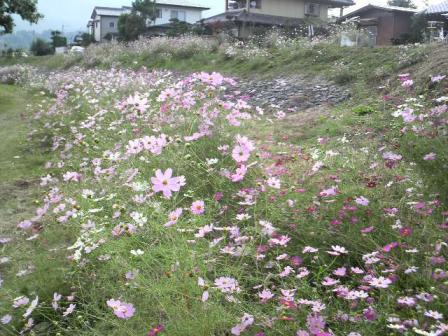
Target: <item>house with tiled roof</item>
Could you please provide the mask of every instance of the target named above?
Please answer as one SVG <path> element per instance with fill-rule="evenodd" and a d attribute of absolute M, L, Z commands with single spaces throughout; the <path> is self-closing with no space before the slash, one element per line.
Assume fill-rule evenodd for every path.
<path fill-rule="evenodd" d="M 174 19 L 192 24 L 196 23 L 202 19 L 202 11 L 210 9 L 187 0 L 155 0 L 156 13 L 154 21 L 148 22 L 148 29 L 156 29 L 166 27 L 170 24 L 171 20 Z M 130 13 L 133 8 L 124 6 L 120 8 L 108 7 L 101 7 L 97 6 L 93 10 L 87 26 L 91 34 L 94 38 L 96 42 L 104 42 L 109 40 L 109 38 L 115 39 L 118 35 L 118 20 L 120 15 Z"/>
<path fill-rule="evenodd" d="M 327 23 L 329 9 L 337 8 L 341 9 L 354 5 L 353 0 L 225 0 L 226 12 L 213 16 L 203 20 L 204 24 L 213 28 L 217 29 L 221 26 L 233 26 L 234 33 L 237 37 L 244 38 L 249 36 L 259 27 L 270 27 L 274 26 L 293 27 L 307 25 L 323 25 Z"/>

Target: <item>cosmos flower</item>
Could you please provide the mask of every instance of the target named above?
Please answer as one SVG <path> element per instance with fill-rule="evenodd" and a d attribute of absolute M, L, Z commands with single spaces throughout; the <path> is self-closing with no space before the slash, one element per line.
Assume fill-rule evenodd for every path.
<path fill-rule="evenodd" d="M 163 174 L 160 169 L 155 172 L 155 177 L 151 177 L 151 181 L 153 184 L 153 188 L 154 192 L 162 192 L 165 198 L 171 198 L 173 192 L 178 192 L 182 186 L 186 184 L 184 176 L 172 177 L 173 170 L 169 167 Z"/>
<path fill-rule="evenodd" d="M 205 211 L 205 204 L 203 200 L 198 200 L 194 202 L 193 202 L 190 208 L 191 212 L 196 215 L 202 215 Z"/>
<path fill-rule="evenodd" d="M 135 309 L 133 305 L 129 303 L 121 302 L 120 300 L 110 299 L 105 303 L 111 308 L 112 308 L 114 313 L 118 318 L 123 319 L 127 319 L 131 318 L 134 314 L 135 313 Z"/>

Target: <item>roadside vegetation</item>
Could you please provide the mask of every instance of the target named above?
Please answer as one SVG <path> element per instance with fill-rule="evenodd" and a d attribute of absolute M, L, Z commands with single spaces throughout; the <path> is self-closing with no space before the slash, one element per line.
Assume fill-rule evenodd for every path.
<path fill-rule="evenodd" d="M 24 115 L 31 123 L 27 139 L 28 155 L 4 142 L 1 179 L 5 182 L 40 179 L 26 200 L 36 199 L 36 213 L 18 212 L 2 229 L 0 329 L 6 336 L 29 332 L 38 335 L 320 335 L 442 335 L 447 332 L 447 255 L 446 232 L 448 225 L 447 88 L 446 46 L 422 46 L 346 49 L 333 45 L 330 38 L 314 42 L 284 37 L 274 34 L 248 44 L 223 43 L 197 37 L 166 38 L 90 47 L 83 56 L 24 59 L 25 64 L 11 64 L 0 69 L 0 80 L 16 86 L 5 86 L 9 103 L 2 103 L 2 117 L 11 114 L 11 127 L 3 130 L 5 138 L 26 126 L 16 118 L 21 106 L 32 104 Z M 243 94 L 231 90 L 239 76 L 280 76 L 291 72 L 309 77 L 325 76 L 352 89 L 352 99 L 340 105 L 288 113 L 273 106 L 253 107 Z M 31 166 L 30 170 L 9 168 L 14 160 Z M 7 208 L 17 206 L 3 201 Z M 24 141 L 24 134 L 13 135 Z"/>

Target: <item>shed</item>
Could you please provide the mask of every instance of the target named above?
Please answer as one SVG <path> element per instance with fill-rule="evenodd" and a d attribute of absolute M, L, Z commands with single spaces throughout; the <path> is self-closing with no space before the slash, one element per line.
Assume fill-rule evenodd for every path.
<path fill-rule="evenodd" d="M 367 5 L 339 18 L 337 22 L 352 21 L 357 22 L 359 27 L 363 28 L 368 31 L 375 45 L 391 45 L 394 41 L 398 41 L 406 34 L 410 32 L 412 17 L 417 13 L 416 9 L 388 6 Z"/>

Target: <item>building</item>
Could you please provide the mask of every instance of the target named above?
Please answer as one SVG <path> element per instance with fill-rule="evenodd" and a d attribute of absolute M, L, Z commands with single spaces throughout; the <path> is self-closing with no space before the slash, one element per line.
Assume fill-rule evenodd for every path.
<path fill-rule="evenodd" d="M 274 26 L 291 27 L 310 25 L 323 25 L 327 23 L 329 9 L 334 8 L 340 8 L 342 14 L 343 8 L 354 5 L 353 0 L 247 0 L 226 0 L 226 12 L 203 20 L 204 24 L 211 27 L 216 31 L 222 26 L 231 26 L 236 36 L 240 38 L 244 38 L 250 36 L 259 27 L 270 27 Z"/>
<path fill-rule="evenodd" d="M 426 19 L 428 22 L 428 27 L 429 39 L 432 41 L 436 40 L 441 41 L 448 41 L 448 0 L 437 4 L 430 6 L 424 10 L 421 14 L 425 15 Z"/>
<path fill-rule="evenodd" d="M 366 30 L 369 34 L 372 45 L 392 45 L 395 41 L 399 41 L 406 34 L 410 32 L 412 17 L 417 13 L 416 9 L 397 7 L 387 6 L 367 5 L 352 12 L 338 19 L 339 22 L 348 21 L 354 21 L 358 23 L 358 26 Z"/>
<path fill-rule="evenodd" d="M 192 24 L 196 23 L 202 19 L 202 11 L 210 9 L 187 1 L 181 0 L 156 0 L 156 16 L 154 21 L 148 22 L 148 30 L 162 30 L 167 27 L 172 19 L 177 19 Z M 94 38 L 96 42 L 104 42 L 112 39 L 116 39 L 118 35 L 118 20 L 120 15 L 132 12 L 130 7 L 124 6 L 120 8 L 104 7 L 95 7 L 92 13 L 91 18 L 87 26 L 91 34 Z"/>

